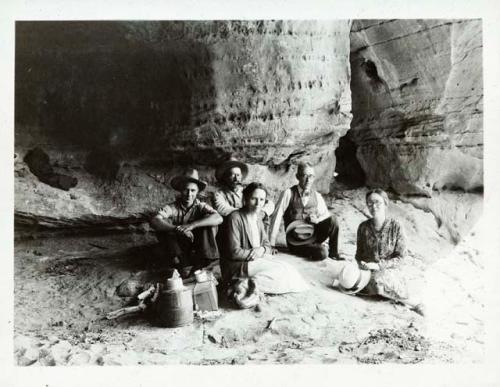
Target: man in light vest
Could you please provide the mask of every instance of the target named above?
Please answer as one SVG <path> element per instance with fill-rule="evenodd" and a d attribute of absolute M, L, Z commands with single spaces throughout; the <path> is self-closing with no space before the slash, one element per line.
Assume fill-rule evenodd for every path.
<path fill-rule="evenodd" d="M 338 250 L 339 228 L 335 217 L 331 215 L 322 196 L 313 189 L 315 174 L 313 167 L 308 163 L 299 163 L 296 176 L 300 183 L 282 192 L 275 210 L 271 218 L 269 236 L 271 245 L 275 246 L 282 218 L 285 226 L 287 246 L 292 254 L 302 256 L 316 260 L 322 260 L 328 257 L 336 260 L 340 259 Z"/>

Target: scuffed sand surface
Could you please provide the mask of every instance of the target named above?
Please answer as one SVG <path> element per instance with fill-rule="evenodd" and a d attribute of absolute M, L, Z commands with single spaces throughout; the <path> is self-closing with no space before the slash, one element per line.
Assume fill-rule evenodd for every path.
<path fill-rule="evenodd" d="M 310 290 L 302 293 L 266 297 L 258 309 L 238 310 L 230 308 L 221 299 L 221 313 L 204 318 L 196 318 L 192 325 L 173 329 L 155 327 L 146 314 L 125 317 L 115 320 L 104 320 L 106 313 L 121 307 L 129 300 L 117 294 L 116 287 L 128 279 L 142 283 L 154 280 L 155 275 L 148 271 L 154 238 L 149 234 L 117 235 L 104 237 L 43 239 L 18 242 L 15 247 L 15 297 L 14 358 L 17 365 L 85 365 L 197 364 L 302 363 L 358 363 L 481 362 L 484 354 L 483 266 L 479 248 L 480 242 L 474 232 L 457 246 L 450 245 L 444 230 L 438 226 L 432 214 L 415 208 L 411 204 L 396 202 L 391 205 L 391 213 L 402 221 L 407 232 L 410 255 L 405 263 L 405 272 L 411 291 L 424 301 L 428 313 L 423 317 L 396 303 L 345 295 L 332 288 L 332 261 L 312 262 L 282 252 L 275 258 L 294 264 L 310 284 Z M 355 251 L 355 233 L 358 224 L 366 218 L 364 211 L 364 191 L 347 191 L 331 199 L 331 211 L 338 217 L 341 227 L 341 250 L 348 259 L 352 259 Z"/>

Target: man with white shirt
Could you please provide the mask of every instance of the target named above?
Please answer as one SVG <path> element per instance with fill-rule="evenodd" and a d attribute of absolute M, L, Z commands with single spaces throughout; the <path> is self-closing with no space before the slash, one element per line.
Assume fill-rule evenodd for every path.
<path fill-rule="evenodd" d="M 313 167 L 308 163 L 299 163 L 296 176 L 300 183 L 284 191 L 281 195 L 271 219 L 269 237 L 271 245 L 275 246 L 282 218 L 287 230 L 287 246 L 293 254 L 319 260 L 329 257 L 333 259 L 339 259 L 338 248 L 339 229 L 335 217 L 331 215 L 322 196 L 313 189 L 315 175 Z M 288 230 L 298 223 L 309 225 L 314 231 L 310 242 L 300 243 L 295 243 L 293 230 Z"/>
<path fill-rule="evenodd" d="M 223 219 L 212 207 L 198 199 L 198 193 L 206 188 L 207 183 L 199 179 L 197 169 L 186 169 L 183 173 L 174 177 L 171 181 L 171 186 L 180 193 L 175 202 L 168 204 L 159 210 L 150 223 L 156 234 L 168 266 L 179 268 L 184 276 L 188 274 L 187 268 L 193 266 L 193 271 L 211 264 L 219 259 L 219 252 L 216 240 L 217 226 L 221 224 Z"/>

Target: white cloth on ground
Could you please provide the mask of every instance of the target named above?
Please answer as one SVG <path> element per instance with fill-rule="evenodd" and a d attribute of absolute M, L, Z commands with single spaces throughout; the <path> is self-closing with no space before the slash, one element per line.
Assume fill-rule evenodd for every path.
<path fill-rule="evenodd" d="M 264 256 L 265 257 L 248 262 L 248 274 L 255 282 L 260 292 L 271 294 L 278 294 L 300 292 L 308 289 L 309 287 L 298 271 L 292 266 L 286 263 Z"/>

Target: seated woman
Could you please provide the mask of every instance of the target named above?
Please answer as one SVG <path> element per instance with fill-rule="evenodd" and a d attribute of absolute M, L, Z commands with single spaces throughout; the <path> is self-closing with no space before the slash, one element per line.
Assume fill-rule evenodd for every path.
<path fill-rule="evenodd" d="M 357 248 L 355 257 L 361 268 L 372 270 L 378 270 L 381 268 L 394 267 L 406 253 L 406 239 L 402 227 L 399 222 L 395 219 L 387 217 L 387 209 L 389 200 L 386 192 L 380 189 L 374 189 L 367 192 L 366 197 L 366 203 L 369 211 L 372 217 L 359 225 L 357 233 Z"/>
<path fill-rule="evenodd" d="M 371 275 L 366 286 L 355 291 L 363 295 L 377 295 L 398 301 L 410 307 L 418 313 L 423 314 L 423 306 L 409 297 L 406 284 L 399 272 L 394 270 L 399 264 L 406 254 L 406 240 L 402 226 L 397 220 L 387 216 L 387 209 L 389 200 L 386 192 L 380 189 L 374 189 L 367 192 L 366 197 L 366 204 L 372 217 L 359 225 L 357 233 L 357 248 L 355 258 L 363 275 L 367 275 L 366 271 L 370 271 Z"/>
<path fill-rule="evenodd" d="M 271 247 L 259 213 L 266 202 L 267 191 L 261 183 L 250 183 L 243 191 L 243 207 L 231 213 L 227 218 L 224 230 L 223 246 L 220 246 L 221 252 L 221 269 L 224 283 L 227 284 L 234 279 L 251 278 L 255 283 L 259 291 L 264 293 L 277 294 L 302 291 L 309 288 L 297 271 L 290 265 L 272 258 L 273 251 Z"/>

